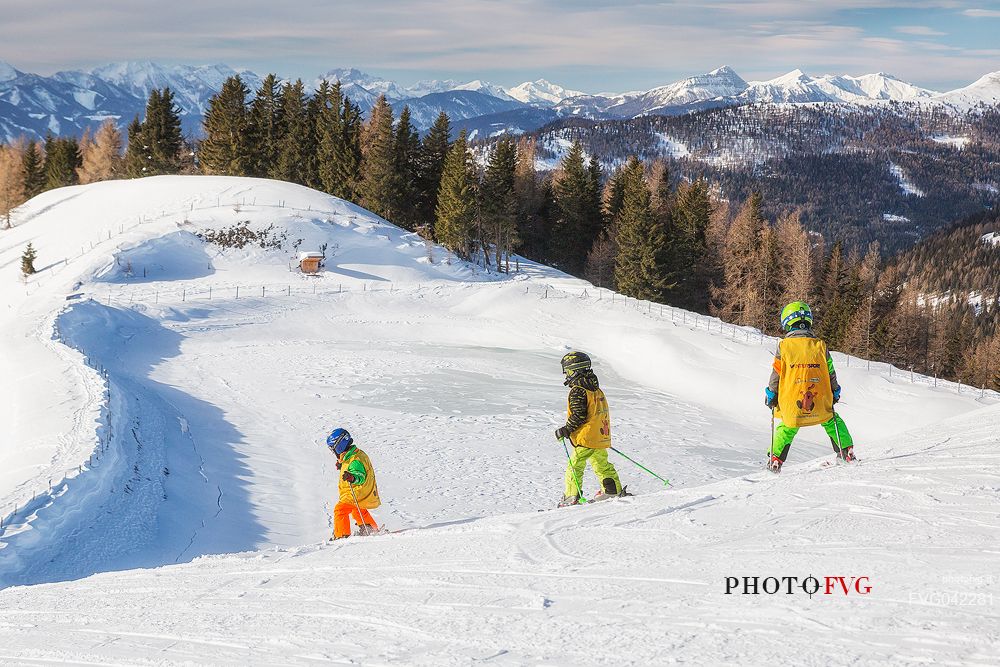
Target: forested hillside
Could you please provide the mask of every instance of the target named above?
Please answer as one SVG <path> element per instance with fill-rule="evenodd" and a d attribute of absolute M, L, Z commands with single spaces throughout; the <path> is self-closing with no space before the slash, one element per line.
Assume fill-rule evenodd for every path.
<path fill-rule="evenodd" d="M 886 252 L 902 249 L 959 218 L 993 208 L 1000 188 L 1000 135 L 997 109 L 958 116 L 913 104 L 895 103 L 877 107 L 756 105 L 710 110 L 682 116 L 651 116 L 622 121 L 560 121 L 536 133 L 540 159 L 558 160 L 567 145 L 579 140 L 587 153 L 598 157 L 605 168 L 613 169 L 633 154 L 645 160 L 664 159 L 676 179 L 705 179 L 721 198 L 740 202 L 756 191 L 763 195 L 763 212 L 772 218 L 798 209 L 805 227 L 859 248 L 878 240 Z"/>

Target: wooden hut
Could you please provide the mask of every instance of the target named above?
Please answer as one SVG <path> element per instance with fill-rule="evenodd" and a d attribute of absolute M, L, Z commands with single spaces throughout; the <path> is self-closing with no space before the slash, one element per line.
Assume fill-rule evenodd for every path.
<path fill-rule="evenodd" d="M 324 254 L 320 252 L 303 252 L 299 254 L 299 267 L 302 273 L 309 275 L 313 275 L 318 274 L 323 264 Z"/>

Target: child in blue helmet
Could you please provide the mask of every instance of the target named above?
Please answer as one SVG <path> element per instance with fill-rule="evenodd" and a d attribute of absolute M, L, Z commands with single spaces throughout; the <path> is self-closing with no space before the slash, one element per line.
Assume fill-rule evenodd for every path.
<path fill-rule="evenodd" d="M 359 527 L 359 534 L 368 535 L 378 531 L 378 526 L 368 510 L 380 507 L 380 501 L 373 468 L 368 456 L 354 445 L 353 439 L 347 430 L 338 427 L 327 439 L 327 445 L 337 457 L 337 469 L 343 471 L 340 476 L 338 488 L 339 498 L 334 510 L 334 539 L 349 537 L 351 533 L 350 520 L 352 516 Z"/>

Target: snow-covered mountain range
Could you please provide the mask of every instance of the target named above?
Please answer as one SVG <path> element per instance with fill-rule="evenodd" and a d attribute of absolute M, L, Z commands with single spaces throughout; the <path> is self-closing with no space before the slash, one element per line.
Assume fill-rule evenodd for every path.
<path fill-rule="evenodd" d="M 331 69 L 310 83 L 314 86 L 321 80 L 341 80 L 346 94 L 366 112 L 382 94 L 398 109 L 409 104 L 418 126 L 424 130 L 442 110 L 462 125 L 485 133 L 529 131 L 557 118 L 575 116 L 596 119 L 630 118 L 645 115 L 685 113 L 707 108 L 757 103 L 870 104 L 897 102 L 938 105 L 955 112 L 964 112 L 977 106 L 1000 104 L 1000 71 L 988 74 L 965 88 L 943 93 L 925 89 L 885 74 L 811 76 L 797 69 L 768 81 L 746 81 L 729 66 L 649 90 L 619 94 L 588 94 L 541 79 L 508 88 L 487 81 L 425 80 L 408 86 L 352 68 Z M 126 124 L 134 115 L 141 114 L 150 90 L 169 86 L 175 93 L 185 130 L 197 135 L 207 103 L 228 77 L 238 73 L 252 90 L 260 86 L 260 75 L 222 65 L 163 65 L 146 61 L 111 64 L 84 71 L 62 71 L 48 77 L 23 72 L 0 61 L 0 139 L 11 140 L 22 135 L 40 139 L 46 134 L 77 134 L 109 117 Z"/>

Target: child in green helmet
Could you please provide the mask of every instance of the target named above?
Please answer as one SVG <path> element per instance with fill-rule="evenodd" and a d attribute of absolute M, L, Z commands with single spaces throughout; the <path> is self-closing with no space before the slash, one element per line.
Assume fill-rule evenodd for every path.
<path fill-rule="evenodd" d="M 778 473 L 787 456 L 790 446 L 800 427 L 821 424 L 828 435 L 839 459 L 845 462 L 854 461 L 853 441 L 844 421 L 832 407 L 839 401 L 841 390 L 833 363 L 825 342 L 816 337 L 812 331 L 813 317 L 809 304 L 799 301 L 788 304 L 782 311 L 781 322 L 787 336 L 779 342 L 774 359 L 770 380 L 765 390 L 767 406 L 783 421 L 772 435 L 768 467 L 773 472 Z"/>

